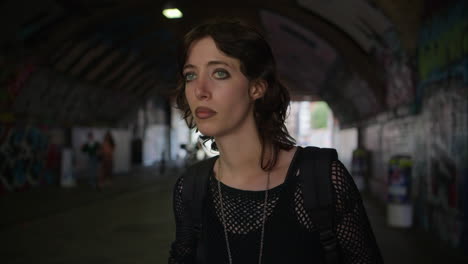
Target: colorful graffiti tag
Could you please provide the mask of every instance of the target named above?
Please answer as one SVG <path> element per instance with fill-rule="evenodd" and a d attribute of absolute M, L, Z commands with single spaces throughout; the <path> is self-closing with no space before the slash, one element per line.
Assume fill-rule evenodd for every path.
<path fill-rule="evenodd" d="M 51 184 L 57 181 L 60 170 L 60 151 L 59 146 L 50 142 L 50 138 L 47 129 L 41 129 L 34 127 L 15 127 L 11 125 L 0 124 L 0 188 L 3 192 L 10 191 L 21 191 L 37 185 Z"/>
<path fill-rule="evenodd" d="M 427 21 L 420 32 L 418 54 L 419 77 L 421 82 L 420 86 L 424 86 L 433 82 L 443 80 L 457 76 L 462 76 L 465 82 L 468 83 L 468 1 L 459 1 L 442 13 L 432 17 Z"/>

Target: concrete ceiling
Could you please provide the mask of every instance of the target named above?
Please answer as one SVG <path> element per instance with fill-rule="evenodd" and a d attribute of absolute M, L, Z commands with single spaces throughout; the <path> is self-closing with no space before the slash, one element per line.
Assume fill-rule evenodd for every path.
<path fill-rule="evenodd" d="M 133 111 L 148 98 L 157 94 L 165 95 L 175 85 L 175 44 L 187 30 L 200 21 L 215 16 L 233 16 L 242 18 L 260 27 L 270 41 L 276 56 L 282 81 L 289 87 L 295 100 L 326 100 L 342 123 L 350 125 L 405 102 L 405 98 L 389 105 L 388 69 L 383 61 L 410 61 L 414 57 L 423 6 L 423 0 L 408 1 L 402 0 L 334 0 L 262 1 L 256 0 L 218 1 L 172 1 L 184 12 L 184 18 L 177 20 L 167 20 L 160 12 L 167 1 L 157 0 L 0 0 L 1 37 L 0 44 L 0 89 L 5 89 L 1 112 L 14 112 L 17 119 L 35 118 L 55 120 L 60 123 L 115 123 L 124 115 Z M 26 85 L 19 82 L 27 79 Z"/>

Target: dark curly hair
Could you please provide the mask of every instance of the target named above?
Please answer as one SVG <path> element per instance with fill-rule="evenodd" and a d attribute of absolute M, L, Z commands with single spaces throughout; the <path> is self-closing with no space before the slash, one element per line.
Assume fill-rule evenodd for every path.
<path fill-rule="evenodd" d="M 178 58 L 178 85 L 176 91 L 176 107 L 182 111 L 185 120 L 190 128 L 196 127 L 191 111 L 185 96 L 185 82 L 183 74 L 183 68 L 188 55 L 188 50 L 192 43 L 205 37 L 212 37 L 218 49 L 228 56 L 238 59 L 240 63 L 240 71 L 250 80 L 263 80 L 268 84 L 267 89 L 263 97 L 254 102 L 254 116 L 262 147 L 261 158 L 261 169 L 270 170 L 276 165 L 280 149 L 289 150 L 295 145 L 295 141 L 289 134 L 285 125 L 285 120 L 290 100 L 289 92 L 279 81 L 276 69 L 276 65 L 271 48 L 263 36 L 254 28 L 238 20 L 228 19 L 216 19 L 201 24 L 195 27 L 185 35 Z M 203 141 L 213 140 L 212 149 L 218 150 L 213 137 L 201 136 Z M 269 158 L 264 156 L 269 153 Z"/>

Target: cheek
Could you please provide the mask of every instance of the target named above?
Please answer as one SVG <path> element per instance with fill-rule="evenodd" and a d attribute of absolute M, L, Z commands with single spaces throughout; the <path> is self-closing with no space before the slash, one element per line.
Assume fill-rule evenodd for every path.
<path fill-rule="evenodd" d="M 250 98 L 249 93 L 249 88 L 247 84 L 241 81 L 239 81 L 234 83 L 228 84 L 226 88 L 225 86 L 222 90 L 223 92 L 223 96 L 226 98 L 230 98 L 230 100 L 234 103 L 243 103 L 243 104 L 248 102 Z"/>
<path fill-rule="evenodd" d="M 184 92 L 185 94 L 185 98 L 190 108 L 192 106 L 193 98 L 193 94 L 190 90 L 190 89 L 186 87 Z"/>
<path fill-rule="evenodd" d="M 242 89 L 237 89 L 239 90 L 231 91 L 228 95 L 227 94 L 228 98 L 232 98 L 232 102 L 234 106 L 246 106 L 250 104 L 251 102 L 250 97 L 247 90 Z"/>

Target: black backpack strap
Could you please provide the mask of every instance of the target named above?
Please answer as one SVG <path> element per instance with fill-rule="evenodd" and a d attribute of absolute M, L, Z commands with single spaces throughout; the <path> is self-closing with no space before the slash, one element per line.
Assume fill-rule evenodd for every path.
<path fill-rule="evenodd" d="M 336 235 L 333 230 L 334 220 L 334 208 L 331 183 L 331 163 L 339 158 L 335 149 L 320 148 L 314 147 L 307 147 L 302 150 L 299 166 L 301 177 L 303 184 L 303 188 L 304 206 L 310 213 L 311 220 L 316 224 L 320 235 L 320 240 L 323 247 L 325 260 L 327 264 L 332 264 L 339 263 L 339 259 Z"/>
<path fill-rule="evenodd" d="M 188 168 L 184 176 L 183 189 L 183 201 L 187 206 L 188 204 L 190 220 L 192 224 L 195 235 L 197 248 L 196 251 L 197 263 L 205 263 L 206 253 L 202 229 L 203 228 L 202 224 L 204 208 L 204 201 L 206 196 L 208 185 L 208 179 L 217 157 L 212 157 L 212 158 L 199 162 Z"/>

